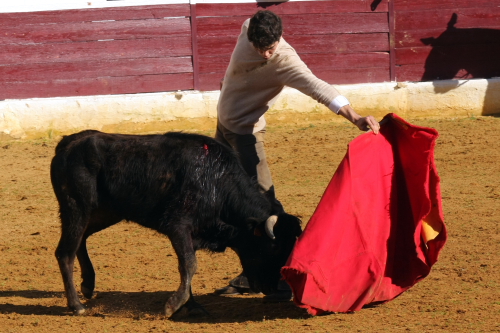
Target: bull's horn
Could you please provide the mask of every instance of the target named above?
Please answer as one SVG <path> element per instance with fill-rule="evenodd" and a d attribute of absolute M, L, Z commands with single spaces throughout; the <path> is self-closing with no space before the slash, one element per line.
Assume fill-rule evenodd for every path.
<path fill-rule="evenodd" d="M 270 238 L 274 240 L 275 239 L 274 230 L 273 232 L 274 227 L 277 222 L 278 218 L 277 215 L 272 215 L 266 220 L 265 225 L 265 229 L 266 233 Z"/>

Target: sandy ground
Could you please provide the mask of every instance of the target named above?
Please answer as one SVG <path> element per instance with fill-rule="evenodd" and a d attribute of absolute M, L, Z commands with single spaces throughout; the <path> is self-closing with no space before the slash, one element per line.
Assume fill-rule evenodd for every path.
<path fill-rule="evenodd" d="M 391 302 L 350 314 L 334 314 L 312 317 L 292 303 L 263 304 L 260 296 L 217 297 L 211 294 L 215 288 L 223 286 L 240 271 L 237 256 L 229 250 L 222 254 L 198 253 L 199 268 L 193 283 L 193 291 L 198 300 L 211 313 L 210 317 L 202 318 L 165 320 L 162 316 L 163 304 L 179 284 L 176 257 L 167 238 L 131 223 L 121 223 L 91 237 L 87 244 L 97 272 L 96 298 L 85 302 L 89 313 L 81 317 L 72 316 L 67 309 L 60 275 L 54 254 L 60 233 L 56 201 L 50 184 L 49 165 L 58 139 L 0 142 L 0 332 L 169 332 L 176 331 L 199 332 L 444 332 L 500 332 L 500 152 L 500 118 L 482 117 L 478 118 L 435 120 L 408 120 L 417 125 L 435 128 L 441 133 L 436 148 L 436 162 L 441 179 L 444 214 L 449 233 L 449 239 L 438 262 L 427 278 Z M 323 192 L 345 153 L 347 144 L 361 133 L 350 124 L 332 121 L 331 116 L 275 115 L 268 118 L 267 152 L 279 197 L 289 212 L 300 216 L 305 224 L 313 212 Z M 173 122 L 165 125 L 165 129 L 182 129 L 212 135 L 213 119 L 188 126 Z M 78 268 L 75 283 L 80 284 Z"/>

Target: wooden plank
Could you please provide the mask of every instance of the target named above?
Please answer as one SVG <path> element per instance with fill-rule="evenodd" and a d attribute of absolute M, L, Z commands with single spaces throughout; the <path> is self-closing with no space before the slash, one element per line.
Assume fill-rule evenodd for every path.
<path fill-rule="evenodd" d="M 490 61 L 485 63 L 479 62 L 461 62 L 460 59 L 442 59 L 446 61 L 429 61 L 425 63 L 402 65 L 396 67 L 398 81 L 429 81 L 438 80 L 461 79 L 485 78 L 500 77 L 500 63 L 494 61 Z"/>
<path fill-rule="evenodd" d="M 0 99 L 12 99 L 58 97 L 100 95 L 157 92 L 183 90 L 188 90 L 193 88 L 193 80 L 192 73 L 183 73 L 179 74 L 143 75 L 138 76 L 122 77 L 105 77 L 78 79 L 39 81 L 0 83 Z"/>
<path fill-rule="evenodd" d="M 3 52 L 0 52 L 0 65 L 27 64 L 49 62 L 76 62 L 91 59 L 105 60 L 139 58 L 156 58 L 176 56 L 191 56 L 191 37 L 187 36 L 168 36 L 164 38 L 128 40 L 115 40 L 86 42 L 66 43 L 32 44 L 8 44 L 2 46 Z"/>
<path fill-rule="evenodd" d="M 465 66 L 475 65 L 476 66 L 480 64 L 492 68 L 500 67 L 500 43 L 494 44 L 476 44 L 472 47 L 469 45 L 458 45 L 438 46 L 434 47 L 428 46 L 396 49 L 396 62 L 398 65 L 417 64 L 425 63 L 431 57 L 434 61 L 439 62 L 439 66 L 445 66 L 449 63 L 458 61 Z"/>
<path fill-rule="evenodd" d="M 241 31 L 241 27 L 244 21 L 250 17 L 244 16 L 232 16 L 230 17 L 197 17 L 197 36 L 199 40 L 204 38 L 211 37 L 215 37 L 228 36 L 234 38 L 238 36 Z"/>
<path fill-rule="evenodd" d="M 500 6 L 496 7 L 492 7 L 483 8 L 461 8 L 430 10 L 415 11 L 407 12 L 397 12 L 396 17 L 396 28 L 398 31 L 407 30 L 419 30 L 423 28 L 428 29 L 446 29 L 454 14 L 458 17 L 454 28 L 472 28 L 491 27 L 495 26 L 500 28 Z"/>
<path fill-rule="evenodd" d="M 224 77 L 224 72 L 217 72 L 215 73 L 200 73 L 199 76 L 199 90 L 202 91 L 212 91 L 219 90 L 220 88 L 220 82 Z"/>
<path fill-rule="evenodd" d="M 465 45 L 457 45 L 429 48 L 420 48 L 413 56 L 404 52 L 399 52 L 399 58 L 402 62 L 397 65 L 413 64 L 423 66 L 425 70 L 421 78 L 425 80 L 450 79 L 457 78 L 487 78 L 499 76 L 500 74 L 500 44 L 479 44 L 472 47 Z M 406 54 L 408 58 L 403 58 Z M 425 51 L 428 51 L 426 56 Z"/>
<path fill-rule="evenodd" d="M 189 18 L 175 18 L 173 19 L 160 19 L 121 21 L 99 22 L 69 23 L 41 25 L 28 25 L 2 28 L 2 32 L 0 35 L 0 44 L 14 43 L 18 44 L 81 41 L 89 41 L 113 39 L 133 39 L 172 36 L 190 35 L 190 22 Z"/>
<path fill-rule="evenodd" d="M 236 14 L 250 17 L 259 10 L 264 9 L 270 10 L 279 15 L 300 14 L 340 13 L 365 12 L 372 12 L 371 5 L 374 0 L 337 0 L 335 1 L 305 1 L 283 2 L 275 2 L 267 3 L 263 2 L 253 3 L 205 3 L 197 4 L 197 13 L 198 17 L 209 16 L 232 16 Z M 388 0 L 383 0 L 375 9 L 376 12 L 388 12 Z"/>
<path fill-rule="evenodd" d="M 128 20 L 155 19 L 167 17 L 190 17 L 190 4 L 168 4 L 170 5 L 146 6 L 135 6 L 104 8 L 81 9 L 17 13 L 0 13 L 0 27 L 8 27 L 23 26 L 27 24 L 42 24 L 55 23 L 60 24 L 64 23 L 85 22 L 111 20 Z"/>
<path fill-rule="evenodd" d="M 199 69 L 200 73 L 224 72 L 225 72 L 229 64 L 230 59 L 230 55 L 212 56 L 199 55 Z"/>
<path fill-rule="evenodd" d="M 301 56 L 302 59 L 315 74 L 315 71 L 326 71 L 331 69 L 350 68 L 364 68 L 381 67 L 388 68 L 389 64 L 389 52 L 375 52 L 371 53 L 360 53 L 338 54 L 305 54 Z"/>
<path fill-rule="evenodd" d="M 346 13 L 342 14 L 328 14 L 306 15 L 287 15 L 282 17 L 284 28 L 284 33 L 287 33 L 287 29 L 292 34 L 314 35 L 340 33 L 361 33 L 388 32 L 388 18 L 387 13 Z"/>
<path fill-rule="evenodd" d="M 200 55 L 206 56 L 227 55 L 231 55 L 235 47 L 238 35 L 234 36 L 216 36 L 200 38 L 197 38 L 198 44 L 198 51 Z"/>
<path fill-rule="evenodd" d="M 43 63 L 37 64 L 24 64 L 4 66 L 0 66 L 0 82 L 32 81 L 45 80 L 66 80 L 107 76 L 125 76 L 172 73 L 178 73 L 193 72 L 192 66 L 191 57 L 166 57 L 164 58 L 121 59 L 119 60 L 94 60 L 78 62 Z"/>
<path fill-rule="evenodd" d="M 471 28 L 469 29 L 449 29 L 445 30 L 441 29 L 431 29 L 408 31 L 402 30 L 396 31 L 395 35 L 396 45 L 397 48 L 410 47 L 419 47 L 431 43 L 436 46 L 453 45 L 459 44 L 464 45 L 484 44 L 485 43 L 498 44 L 500 40 L 500 29 L 476 28 Z"/>
<path fill-rule="evenodd" d="M 384 82 L 390 81 L 389 70 L 389 66 L 384 67 L 370 68 L 340 68 L 317 72 L 313 70 L 319 78 L 331 84 L 348 84 Z M 219 90 L 220 81 L 224 76 L 224 72 L 216 72 L 212 73 L 200 73 L 200 90 L 204 91 Z"/>
<path fill-rule="evenodd" d="M 449 9 L 477 7 L 491 7 L 500 6 L 500 0 L 479 0 L 475 1 L 465 0 L 422 0 L 418 1 L 412 0 L 397 0 L 394 4 L 395 9 L 397 12 L 404 11 L 424 10 L 437 9 Z"/>
<path fill-rule="evenodd" d="M 380 67 L 384 67 L 389 65 L 389 54 L 386 52 L 377 52 L 367 53 L 329 54 L 305 54 L 301 55 L 302 60 L 312 69 L 321 70 L 328 70 L 331 68 L 357 68 Z M 230 56 L 200 56 L 200 73 L 224 72 L 229 64 Z"/>
<path fill-rule="evenodd" d="M 423 64 L 429 55 L 433 48 L 429 46 L 425 46 L 423 47 L 396 48 L 395 53 L 395 61 L 396 65 L 420 64 Z"/>
<path fill-rule="evenodd" d="M 382 67 L 380 68 L 347 68 L 324 71 L 318 74 L 318 77 L 331 84 L 348 84 L 386 82 L 390 81 L 389 71 L 389 67 Z M 220 81 L 224 76 L 224 72 L 216 72 L 214 73 L 204 73 L 200 74 L 200 91 L 206 91 L 219 90 Z"/>
<path fill-rule="evenodd" d="M 345 53 L 366 52 L 389 51 L 389 37 L 387 33 L 363 33 L 361 34 L 341 34 L 319 35 L 285 35 L 284 37 L 287 42 L 292 45 L 299 54 L 316 53 Z"/>
<path fill-rule="evenodd" d="M 389 71 L 389 66 L 384 67 L 368 68 L 346 68 L 336 69 L 321 71 L 317 71 L 319 78 L 331 84 L 349 84 L 368 83 L 387 82 L 391 81 Z"/>
<path fill-rule="evenodd" d="M 418 82 L 422 80 L 423 75 L 425 71 L 424 66 L 423 64 L 412 64 L 410 65 L 396 66 L 396 81 L 409 81 Z"/>
<path fill-rule="evenodd" d="M 283 15 L 284 34 L 313 35 L 341 33 L 361 33 L 388 32 L 388 22 L 387 13 L 347 13 L 345 14 L 328 14 L 306 15 Z M 203 18 L 198 18 L 198 38 L 218 36 L 236 36 L 240 33 L 245 17 L 205 17 Z"/>
<path fill-rule="evenodd" d="M 310 53 L 338 53 L 361 52 L 389 51 L 389 39 L 387 33 L 368 33 L 366 34 L 342 34 L 320 35 L 284 35 L 285 40 L 293 46 L 297 52 L 301 54 Z M 200 53 L 205 56 L 226 55 L 231 55 L 235 46 L 237 37 L 221 36 L 223 37 L 206 37 L 198 41 L 198 49 Z"/>

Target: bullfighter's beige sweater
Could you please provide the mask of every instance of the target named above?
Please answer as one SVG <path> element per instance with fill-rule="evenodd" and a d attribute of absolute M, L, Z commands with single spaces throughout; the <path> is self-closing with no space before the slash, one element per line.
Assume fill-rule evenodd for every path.
<path fill-rule="evenodd" d="M 269 60 L 262 58 L 247 37 L 247 31 L 250 20 L 246 20 L 243 25 L 226 72 L 217 108 L 219 122 L 229 130 L 238 134 L 250 134 L 265 126 L 264 114 L 272 105 L 285 85 L 294 88 L 311 97 L 317 101 L 327 106 L 339 95 L 338 91 L 329 84 L 317 78 L 300 58 L 296 52 L 282 37 L 275 52 Z"/>

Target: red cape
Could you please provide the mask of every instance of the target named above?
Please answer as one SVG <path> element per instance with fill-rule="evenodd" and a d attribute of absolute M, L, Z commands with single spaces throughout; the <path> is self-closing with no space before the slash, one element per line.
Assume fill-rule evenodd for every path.
<path fill-rule="evenodd" d="M 346 312 L 359 310 L 368 303 L 388 301 L 396 297 L 429 274 L 431 266 L 435 263 L 447 237 L 442 211 L 439 178 L 434 161 L 434 147 L 438 134 L 436 130 L 412 125 L 392 113 L 383 119 L 379 136 L 370 132 L 359 136 L 350 143 L 346 155 L 334 175 L 313 215 L 298 240 L 282 272 L 284 278 L 293 290 L 295 303 L 314 315 L 324 312 Z"/>

